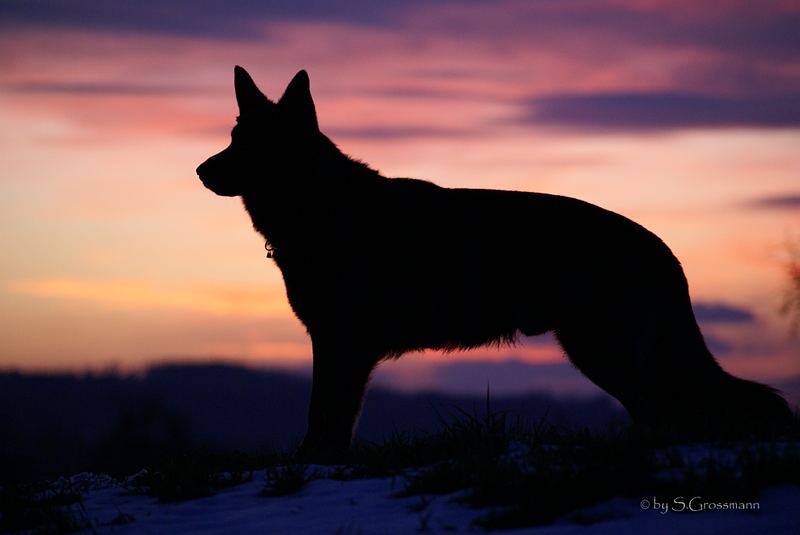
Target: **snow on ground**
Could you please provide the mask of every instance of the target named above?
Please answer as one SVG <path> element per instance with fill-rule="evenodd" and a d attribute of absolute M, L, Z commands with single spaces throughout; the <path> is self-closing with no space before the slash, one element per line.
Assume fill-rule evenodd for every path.
<path fill-rule="evenodd" d="M 106 479 L 98 478 L 94 490 L 89 491 L 83 503 L 97 533 L 132 534 L 201 534 L 340 535 L 386 535 L 424 532 L 431 533 L 480 532 L 470 522 L 487 511 L 471 509 L 452 502 L 453 496 L 397 498 L 393 496 L 404 486 L 402 478 L 379 478 L 344 481 L 321 479 L 310 482 L 299 494 L 281 497 L 259 497 L 264 485 L 264 472 L 256 473 L 252 481 L 220 492 L 213 496 L 179 503 L 161 504 L 154 498 L 129 494 L 128 490 Z M 746 534 L 797 535 L 800 531 L 800 487 L 787 486 L 768 489 L 761 494 L 758 511 L 729 510 L 698 512 L 663 511 L 652 507 L 652 497 L 640 498 L 648 501 L 649 509 L 642 509 L 639 499 L 619 498 L 573 514 L 553 525 L 502 532 L 511 534 L 564 535 L 629 534 Z M 126 525 L 111 525 L 122 513 L 135 519 Z"/>

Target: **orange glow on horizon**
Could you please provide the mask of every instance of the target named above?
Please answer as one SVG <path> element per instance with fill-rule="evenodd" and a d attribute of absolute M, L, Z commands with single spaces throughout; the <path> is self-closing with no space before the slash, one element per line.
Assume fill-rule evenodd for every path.
<path fill-rule="evenodd" d="M 116 308 L 131 309 L 182 309 L 217 315 L 268 317 L 286 317 L 292 313 L 286 300 L 283 288 L 262 288 L 226 286 L 189 286 L 181 289 L 171 286 L 158 286 L 149 281 L 98 281 L 57 279 L 12 281 L 9 285 L 9 290 L 14 293 L 45 298 L 87 301 Z"/>

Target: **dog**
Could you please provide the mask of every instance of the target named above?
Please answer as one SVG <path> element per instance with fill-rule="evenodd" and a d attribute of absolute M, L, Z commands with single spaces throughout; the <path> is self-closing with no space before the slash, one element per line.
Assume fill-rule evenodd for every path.
<path fill-rule="evenodd" d="M 239 113 L 229 146 L 196 168 L 203 185 L 220 196 L 240 196 L 256 230 L 265 238 L 270 257 L 282 272 L 289 304 L 309 333 L 313 349 L 313 382 L 306 434 L 299 451 L 305 457 L 324 459 L 349 448 L 370 376 L 378 362 L 425 348 L 448 351 L 514 343 L 520 334 L 531 336 L 552 331 L 575 367 L 624 406 L 635 425 L 683 430 L 692 435 L 709 428 L 751 431 L 760 427 L 781 428 L 794 418 L 784 399 L 771 387 L 734 377 L 722 370 L 708 349 L 694 316 L 683 269 L 669 248 L 654 234 L 625 217 L 575 198 L 539 193 L 478 189 L 444 188 L 424 180 L 385 177 L 367 165 L 345 155 L 319 129 L 307 72 L 298 71 L 277 103 L 266 98 L 243 68 L 234 68 L 234 84 Z"/>

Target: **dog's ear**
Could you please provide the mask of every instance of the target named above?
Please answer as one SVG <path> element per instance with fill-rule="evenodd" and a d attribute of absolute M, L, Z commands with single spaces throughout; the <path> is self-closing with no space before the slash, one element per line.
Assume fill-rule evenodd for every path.
<path fill-rule="evenodd" d="M 318 126 L 314 103 L 310 91 L 310 81 L 307 73 L 304 69 L 296 74 L 287 87 L 278 104 L 288 110 L 303 128 L 313 129 L 314 131 L 318 131 Z"/>
<path fill-rule="evenodd" d="M 264 94 L 260 91 L 246 70 L 237 65 L 234 69 L 234 83 L 236 98 L 240 113 L 242 115 L 254 110 L 263 105 L 268 100 Z"/>

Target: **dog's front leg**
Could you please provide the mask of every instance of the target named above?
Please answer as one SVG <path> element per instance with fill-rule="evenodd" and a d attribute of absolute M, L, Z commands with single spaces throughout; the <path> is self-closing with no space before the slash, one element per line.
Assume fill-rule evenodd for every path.
<path fill-rule="evenodd" d="M 354 345 L 335 341 L 315 340 L 312 336 L 313 346 L 313 383 L 309 409 L 307 433 L 297 454 L 305 460 L 324 461 L 334 460 L 345 452 L 350 445 L 370 375 L 378 359 L 367 351 L 355 349 Z"/>

